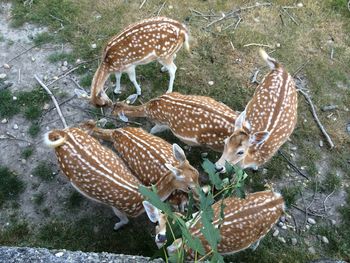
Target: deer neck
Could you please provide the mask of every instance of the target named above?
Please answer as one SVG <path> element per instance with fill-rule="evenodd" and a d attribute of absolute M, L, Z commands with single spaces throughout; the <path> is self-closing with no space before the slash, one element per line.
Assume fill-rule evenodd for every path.
<path fill-rule="evenodd" d="M 131 117 L 146 117 L 146 104 L 135 106 L 129 105 L 125 103 L 117 103 L 115 107 L 116 108 L 118 113 L 124 113 L 126 116 Z"/>
<path fill-rule="evenodd" d="M 91 132 L 91 135 L 96 138 L 103 139 L 101 140 L 109 141 L 113 142 L 113 134 L 114 130 L 108 129 L 104 129 L 96 127 L 94 127 Z"/>
<path fill-rule="evenodd" d="M 164 176 L 157 182 L 155 186 L 157 190 L 157 192 L 161 200 L 163 201 L 167 199 L 175 189 L 174 182 L 174 175 L 171 173 L 173 172 L 168 171 L 168 173 Z"/>

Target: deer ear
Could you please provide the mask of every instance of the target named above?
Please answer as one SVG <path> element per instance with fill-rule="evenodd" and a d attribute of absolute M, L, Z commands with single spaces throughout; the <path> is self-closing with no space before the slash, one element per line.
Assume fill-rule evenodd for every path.
<path fill-rule="evenodd" d="M 184 176 L 181 175 L 181 171 L 175 167 L 168 163 L 165 163 L 165 166 L 175 175 L 178 180 L 184 179 Z"/>
<path fill-rule="evenodd" d="M 173 154 L 176 160 L 180 162 L 180 164 L 184 163 L 186 160 L 186 156 L 183 150 L 178 144 L 175 143 L 171 146 L 173 146 Z"/>
<path fill-rule="evenodd" d="M 241 129 L 243 126 L 243 124 L 245 120 L 246 115 L 246 111 L 244 109 L 243 113 L 242 111 L 236 120 L 235 123 L 235 131 Z"/>
<path fill-rule="evenodd" d="M 261 132 L 257 132 L 250 136 L 249 143 L 252 145 L 259 145 L 265 142 L 268 138 L 270 134 L 270 132 L 266 131 L 259 131 Z"/>
<path fill-rule="evenodd" d="M 151 222 L 156 223 L 159 221 L 160 217 L 160 210 L 154 206 L 149 202 L 147 201 L 143 201 L 142 203 L 146 212 L 147 215 Z"/>

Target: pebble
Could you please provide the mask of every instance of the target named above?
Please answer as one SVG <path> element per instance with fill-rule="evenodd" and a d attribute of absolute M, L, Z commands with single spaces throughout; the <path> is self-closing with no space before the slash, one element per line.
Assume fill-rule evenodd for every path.
<path fill-rule="evenodd" d="M 280 43 L 276 43 L 276 48 L 282 47 L 281 46 L 281 44 Z"/>
<path fill-rule="evenodd" d="M 5 63 L 4 65 L 3 63 L 3 67 L 6 69 L 10 69 L 12 67 L 10 65 Z"/>
<path fill-rule="evenodd" d="M 337 224 L 336 220 L 331 220 L 332 225 L 336 225 Z"/>
<path fill-rule="evenodd" d="M 268 171 L 266 168 L 263 168 L 262 173 L 264 175 L 266 175 Z"/>
<path fill-rule="evenodd" d="M 31 61 L 34 62 L 36 60 L 35 57 L 31 57 Z"/>
<path fill-rule="evenodd" d="M 14 124 L 13 128 L 14 130 L 18 130 L 18 128 L 19 128 L 17 124 Z"/>
<path fill-rule="evenodd" d="M 2 125 L 3 124 L 5 124 L 9 121 L 6 119 L 7 118 L 1 120 Z"/>
<path fill-rule="evenodd" d="M 314 247 L 309 247 L 308 250 L 311 254 L 316 254 L 316 251 Z"/>
<path fill-rule="evenodd" d="M 91 46 L 91 48 L 95 49 L 97 46 L 94 42 Z"/>
<path fill-rule="evenodd" d="M 300 8 L 303 7 L 303 3 L 298 3 L 297 6 L 298 7 Z"/>
<path fill-rule="evenodd" d="M 61 257 L 65 254 L 63 252 L 59 252 L 54 255 L 57 257 Z"/>
<path fill-rule="evenodd" d="M 323 243 L 328 244 L 329 244 L 329 241 L 327 237 L 323 236 L 322 237 L 321 239 Z"/>
<path fill-rule="evenodd" d="M 68 62 L 66 61 L 65 61 L 62 63 L 64 64 L 62 65 L 67 67 L 68 66 Z"/>
<path fill-rule="evenodd" d="M 0 79 L 4 79 L 8 76 L 4 73 L 0 74 Z"/>
<path fill-rule="evenodd" d="M 287 226 L 285 225 L 284 224 L 281 228 L 285 230 L 287 230 Z"/>
<path fill-rule="evenodd" d="M 297 150 L 297 147 L 296 146 L 292 146 L 291 145 L 290 150 L 295 151 Z"/>
<path fill-rule="evenodd" d="M 281 222 L 283 223 L 287 221 L 287 220 L 285 216 L 281 216 L 280 219 Z"/>
<path fill-rule="evenodd" d="M 286 240 L 282 237 L 278 237 L 278 240 L 282 242 L 282 243 L 286 243 Z"/>
<path fill-rule="evenodd" d="M 68 67 L 64 66 L 61 67 L 62 71 L 67 71 L 68 69 Z"/>
<path fill-rule="evenodd" d="M 168 8 L 170 9 L 173 9 L 173 6 L 171 5 L 170 4 Z"/>
<path fill-rule="evenodd" d="M 211 86 L 215 85 L 214 84 L 214 81 L 208 81 L 208 85 Z"/>
<path fill-rule="evenodd" d="M 273 233 L 273 237 L 275 237 L 279 235 L 279 231 L 277 228 Z"/>
<path fill-rule="evenodd" d="M 308 218 L 307 221 L 309 224 L 314 225 L 316 224 L 316 221 L 312 218 Z"/>
<path fill-rule="evenodd" d="M 45 103 L 43 107 L 44 110 L 50 109 L 49 108 L 50 105 L 47 103 Z"/>
<path fill-rule="evenodd" d="M 291 241 L 293 246 L 295 246 L 297 243 L 297 239 L 296 238 L 292 238 Z"/>
<path fill-rule="evenodd" d="M 77 59 L 76 61 L 76 65 L 77 64 L 81 62 L 81 59 Z"/>
<path fill-rule="evenodd" d="M 319 142 L 319 146 L 322 147 L 323 147 L 323 141 L 321 139 Z"/>
<path fill-rule="evenodd" d="M 16 101 L 17 99 L 17 97 L 15 96 L 13 96 L 13 100 Z"/>
<path fill-rule="evenodd" d="M 26 164 L 26 160 L 24 159 L 21 160 L 22 164 Z"/>
<path fill-rule="evenodd" d="M 279 222 L 278 225 L 280 227 L 282 227 L 284 225 L 283 222 Z"/>
<path fill-rule="evenodd" d="M 310 229 L 310 225 L 306 225 L 305 227 L 308 231 Z"/>

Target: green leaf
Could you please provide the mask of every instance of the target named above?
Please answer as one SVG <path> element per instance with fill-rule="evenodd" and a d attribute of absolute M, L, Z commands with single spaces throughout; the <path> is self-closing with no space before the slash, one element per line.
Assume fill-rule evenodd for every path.
<path fill-rule="evenodd" d="M 188 207 L 186 215 L 186 220 L 190 219 L 193 213 L 194 202 L 193 193 L 191 192 L 188 193 L 189 201 Z M 198 187 L 197 191 L 199 192 L 200 190 Z"/>
<path fill-rule="evenodd" d="M 200 210 L 202 211 L 206 211 L 210 206 L 210 209 L 213 203 L 214 203 L 214 199 L 211 193 L 210 193 L 207 195 L 205 195 L 205 194 L 201 189 L 200 194 Z"/>
<path fill-rule="evenodd" d="M 201 220 L 203 227 L 202 225 L 201 231 L 204 236 L 213 250 L 215 251 L 217 250 L 217 246 L 221 239 L 220 233 L 219 229 L 215 228 L 213 224 L 212 223 L 213 217 L 211 216 L 213 213 L 212 211 L 202 212 Z"/>
<path fill-rule="evenodd" d="M 227 173 L 230 177 L 231 176 L 233 175 L 235 171 L 235 167 L 228 162 L 226 160 L 225 165 L 226 175 Z"/>
<path fill-rule="evenodd" d="M 202 159 L 204 160 L 202 164 L 201 165 L 205 172 L 210 175 L 216 173 L 215 164 L 211 162 L 211 161 L 206 158 Z"/>
<path fill-rule="evenodd" d="M 174 263 L 185 262 L 185 257 L 184 259 L 185 253 L 185 252 L 183 248 L 182 246 L 181 249 L 180 249 L 175 253 L 169 256 L 168 260 L 170 263 Z"/>
<path fill-rule="evenodd" d="M 192 249 L 193 251 L 197 251 L 199 254 L 204 255 L 205 253 L 204 247 L 203 246 L 199 238 L 195 236 L 193 237 L 187 228 L 188 227 L 180 226 L 181 230 L 182 230 L 183 238 L 184 243 L 186 243 L 188 247 Z"/>
<path fill-rule="evenodd" d="M 224 263 L 224 259 L 223 259 L 222 255 L 220 255 L 217 251 L 216 253 L 214 250 L 213 255 L 210 262 L 215 263 Z"/>
<path fill-rule="evenodd" d="M 148 188 L 142 185 L 139 186 L 139 191 L 145 198 L 149 200 L 150 203 L 159 209 L 166 214 L 170 216 L 173 216 L 173 214 L 169 205 L 163 202 L 162 201 L 157 194 L 154 187 L 153 190 L 155 191 L 152 191 Z"/>

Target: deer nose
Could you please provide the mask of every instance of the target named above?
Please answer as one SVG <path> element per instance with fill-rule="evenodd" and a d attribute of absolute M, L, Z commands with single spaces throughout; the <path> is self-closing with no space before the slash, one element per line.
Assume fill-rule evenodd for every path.
<path fill-rule="evenodd" d="M 157 234 L 156 238 L 157 242 L 161 243 L 165 243 L 167 239 L 166 240 L 166 235 L 161 234 Z"/>
<path fill-rule="evenodd" d="M 225 173 L 225 167 L 223 166 L 215 166 L 216 172 L 223 173 Z"/>

